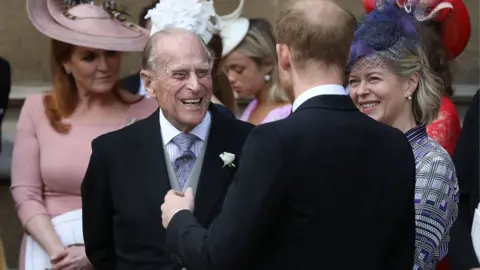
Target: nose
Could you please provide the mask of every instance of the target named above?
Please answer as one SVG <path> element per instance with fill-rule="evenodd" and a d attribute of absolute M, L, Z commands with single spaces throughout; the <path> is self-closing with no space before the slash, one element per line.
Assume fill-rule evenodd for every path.
<path fill-rule="evenodd" d="M 109 67 L 108 60 L 107 62 L 107 57 L 106 55 L 102 55 L 100 56 L 100 60 L 99 64 L 98 69 L 102 71 L 108 71 Z"/>
<path fill-rule="evenodd" d="M 226 73 L 227 77 L 227 78 L 230 84 L 233 85 L 235 81 L 235 76 L 234 78 L 233 72 L 229 71 Z"/>
<path fill-rule="evenodd" d="M 362 82 L 358 84 L 355 89 L 355 93 L 359 96 L 364 96 L 371 92 L 370 91 L 367 86 L 366 83 Z M 349 90 L 352 91 L 352 89 Z"/>
<path fill-rule="evenodd" d="M 193 92 L 197 92 L 200 91 L 200 85 L 198 76 L 194 73 L 190 76 L 189 77 L 186 85 L 187 89 L 188 89 Z"/>

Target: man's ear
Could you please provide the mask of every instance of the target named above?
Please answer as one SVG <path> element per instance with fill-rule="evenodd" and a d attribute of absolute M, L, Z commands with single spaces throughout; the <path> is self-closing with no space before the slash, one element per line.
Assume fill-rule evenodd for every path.
<path fill-rule="evenodd" d="M 155 99 L 156 97 L 156 93 L 153 88 L 153 81 L 149 71 L 143 70 L 140 71 L 140 76 L 143 82 L 144 87 L 147 93 L 150 97 Z"/>
<path fill-rule="evenodd" d="M 280 69 L 288 71 L 291 67 L 290 58 L 290 52 L 287 46 L 283 44 L 276 44 L 276 48 L 277 52 L 278 62 Z"/>

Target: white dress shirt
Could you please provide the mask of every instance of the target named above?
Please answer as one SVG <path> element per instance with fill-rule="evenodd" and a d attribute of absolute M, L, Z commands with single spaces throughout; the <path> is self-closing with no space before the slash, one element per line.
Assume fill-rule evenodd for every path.
<path fill-rule="evenodd" d="M 346 95 L 348 94 L 345 88 L 340 85 L 331 84 L 327 85 L 323 85 L 314 87 L 304 92 L 299 96 L 297 97 L 293 103 L 292 108 L 292 112 L 296 112 L 294 111 L 299 108 L 298 107 L 309 99 L 320 95 Z"/>
<path fill-rule="evenodd" d="M 161 133 L 162 139 L 166 150 L 172 163 L 178 158 L 180 154 L 180 150 L 177 145 L 172 142 L 173 137 L 174 138 L 181 133 L 183 133 L 176 128 L 166 119 L 161 110 L 160 111 L 160 118 Z M 194 143 L 190 149 L 195 155 L 197 157 L 198 157 L 204 142 L 209 132 L 211 120 L 210 112 L 207 111 L 205 116 L 201 123 L 194 128 L 192 130 L 190 133 L 200 138 Z"/>

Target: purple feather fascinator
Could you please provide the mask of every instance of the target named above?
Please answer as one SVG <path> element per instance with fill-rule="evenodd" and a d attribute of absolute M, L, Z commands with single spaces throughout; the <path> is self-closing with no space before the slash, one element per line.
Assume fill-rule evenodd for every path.
<path fill-rule="evenodd" d="M 395 5 L 396 1 L 392 0 L 383 0 L 381 5 L 378 5 L 375 10 L 363 17 L 361 21 L 357 24 L 351 49 L 349 61 L 347 67 L 347 73 L 358 60 L 367 56 L 372 56 L 379 52 L 383 55 L 390 59 L 401 58 L 408 54 L 416 51 L 419 44 L 419 38 L 415 25 L 416 21 L 414 17 L 404 9 Z"/>

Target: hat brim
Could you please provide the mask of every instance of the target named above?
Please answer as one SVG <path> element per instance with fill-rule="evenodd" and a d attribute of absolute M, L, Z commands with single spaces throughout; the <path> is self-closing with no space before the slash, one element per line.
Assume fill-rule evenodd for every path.
<path fill-rule="evenodd" d="M 121 38 L 111 37 L 94 36 L 76 32 L 59 24 L 50 14 L 47 5 L 47 0 L 27 0 L 27 11 L 29 18 L 36 29 L 43 34 L 53 39 L 63 42 L 79 46 L 105 50 L 129 52 L 143 51 L 149 37 L 148 32 L 143 30 L 139 27 L 132 31 L 138 32 L 137 36 Z M 124 27 L 120 21 L 119 22 L 119 27 Z"/>
<path fill-rule="evenodd" d="M 224 57 L 231 53 L 244 39 L 249 29 L 249 20 L 246 18 L 240 18 L 228 25 L 219 33 L 222 38 L 223 46 L 222 57 Z"/>

